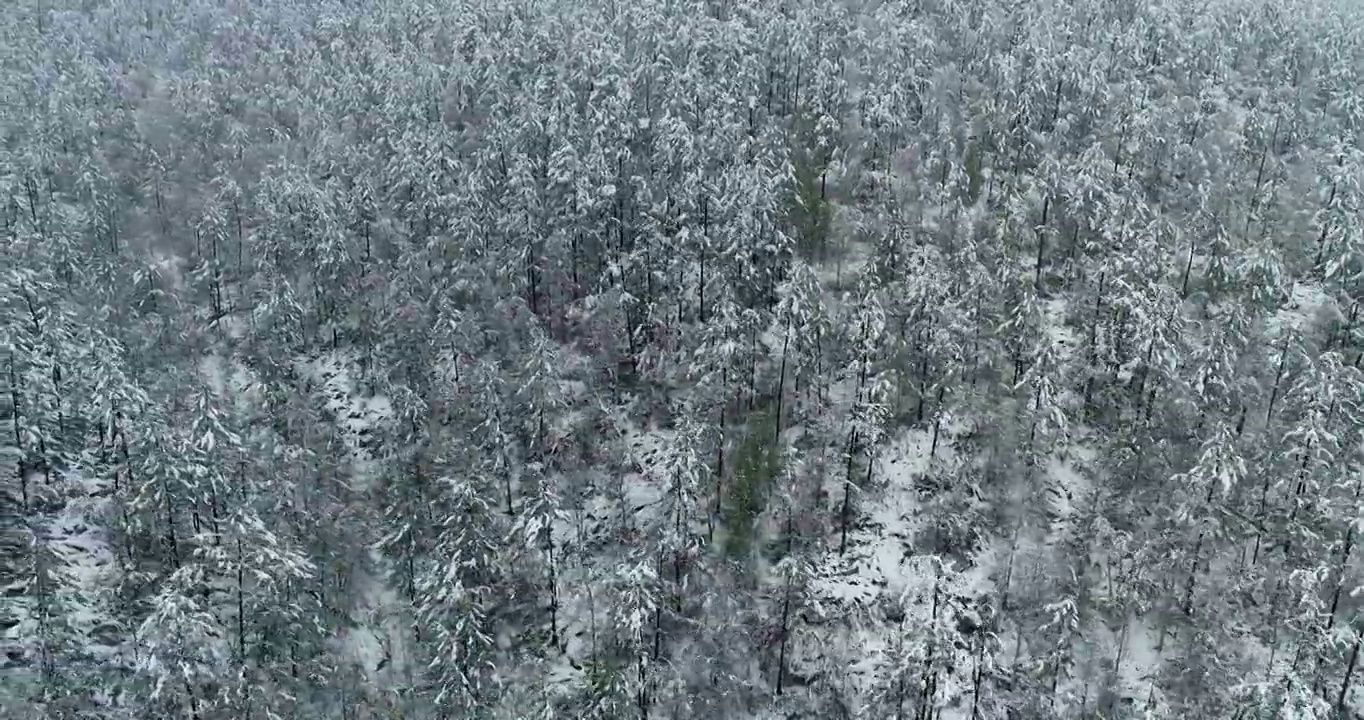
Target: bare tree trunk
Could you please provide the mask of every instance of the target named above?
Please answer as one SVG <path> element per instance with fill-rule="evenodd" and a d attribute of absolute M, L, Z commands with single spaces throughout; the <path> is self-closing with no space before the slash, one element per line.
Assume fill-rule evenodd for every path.
<path fill-rule="evenodd" d="M 559 604 L 557 590 L 557 568 L 554 556 L 554 547 L 552 527 L 552 523 L 547 523 L 545 531 L 546 536 L 550 599 L 551 642 L 555 647 L 559 647 L 559 641 L 557 620 Z"/>
<path fill-rule="evenodd" d="M 1277 400 L 1284 372 L 1287 355 L 1288 339 L 1286 336 L 1281 349 L 1281 354 L 1271 394 L 1266 411 L 1265 424 L 1268 426 L 1272 418 L 1273 411 Z"/>
<path fill-rule="evenodd" d="M 792 587 L 792 579 L 788 576 L 786 583 L 783 600 L 781 620 L 781 630 L 776 689 L 776 694 L 781 695 L 783 691 L 789 632 L 789 619 Z"/>
<path fill-rule="evenodd" d="M 852 484 L 853 463 L 856 450 L 857 436 L 856 428 L 850 432 L 846 453 L 846 464 L 844 488 L 845 492 L 840 512 L 840 555 L 846 553 L 848 529 L 851 514 L 850 499 Z"/>
<path fill-rule="evenodd" d="M 791 321 L 788 317 L 788 323 L 783 341 L 782 354 L 780 365 L 779 378 L 776 401 L 775 430 L 774 445 L 780 446 L 782 428 L 782 416 L 787 364 L 787 358 L 791 329 Z"/>
<path fill-rule="evenodd" d="M 1338 718 L 1345 718 L 1345 704 L 1352 677 L 1356 667 L 1361 645 L 1361 635 L 1356 632 L 1356 639 L 1353 646 L 1347 666 L 1345 675 L 1341 685 L 1335 705 L 1336 714 Z"/>
<path fill-rule="evenodd" d="M 1041 275 L 1046 243 L 1046 238 L 1045 229 L 1047 224 L 1048 214 L 1050 203 L 1050 196 L 1044 199 L 1041 222 L 1036 232 L 1037 240 L 1037 251 L 1035 263 L 1034 289 L 1040 296 L 1043 292 Z"/>

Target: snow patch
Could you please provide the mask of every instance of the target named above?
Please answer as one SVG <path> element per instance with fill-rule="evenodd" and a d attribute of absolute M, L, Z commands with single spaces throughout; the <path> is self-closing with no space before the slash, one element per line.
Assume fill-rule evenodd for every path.
<path fill-rule="evenodd" d="M 30 525 L 36 541 L 49 551 L 54 561 L 51 567 L 55 588 L 53 596 L 72 632 L 80 657 L 69 657 L 70 662 L 120 663 L 124 660 L 127 632 L 117 624 L 113 608 L 117 600 L 115 592 L 120 580 L 120 569 L 116 561 L 106 523 L 110 510 L 110 483 L 102 478 L 86 478 L 79 470 L 58 473 L 51 486 L 64 501 L 60 509 L 47 519 Z M 21 651 L 33 641 L 33 627 L 26 621 L 32 617 L 27 598 L 22 593 L 12 604 L 14 624 L 0 634 L 0 647 L 5 647 L 5 654 L 0 656 L 0 667 L 4 667 L 17 648 Z"/>
<path fill-rule="evenodd" d="M 1054 297 L 1044 302 L 1044 333 L 1057 352 L 1063 362 L 1069 360 L 1079 346 L 1079 340 L 1073 328 L 1066 324 L 1067 312 L 1067 304 L 1064 297 Z"/>
<path fill-rule="evenodd" d="M 1107 640 L 1105 646 L 1112 648 L 1115 656 L 1120 645 L 1121 649 L 1117 675 L 1120 690 L 1125 697 L 1137 699 L 1144 703 L 1150 691 L 1153 676 L 1160 669 L 1159 634 L 1147 619 L 1133 615 L 1129 617 L 1125 627 L 1116 634 L 1106 628 L 1099 628 L 1100 636 Z M 1111 663 L 1112 657 L 1103 662 Z"/>
<path fill-rule="evenodd" d="M 1332 302 L 1332 297 L 1318 284 L 1295 283 L 1287 301 L 1268 318 L 1266 326 L 1270 337 L 1280 338 L 1288 333 L 1301 334 L 1312 326 L 1322 308 Z"/>
<path fill-rule="evenodd" d="M 406 623 L 400 610 L 408 604 L 384 579 L 386 563 L 378 551 L 371 550 L 368 564 L 357 564 L 356 574 L 352 581 L 357 589 L 358 601 L 353 611 L 354 626 L 340 631 L 336 640 L 340 655 L 352 664 L 372 687 L 386 687 L 395 685 L 401 673 L 410 669 L 415 661 L 408 651 Z"/>
<path fill-rule="evenodd" d="M 1052 522 L 1047 544 L 1050 545 L 1060 540 L 1073 530 L 1074 520 L 1079 504 L 1087 501 L 1091 493 L 1091 485 L 1087 477 L 1076 469 L 1072 464 L 1054 456 L 1048 459 L 1047 466 L 1048 488 L 1049 492 L 1048 507 Z"/>
<path fill-rule="evenodd" d="M 358 489 L 372 489 L 377 481 L 381 463 L 367 443 L 373 429 L 381 426 L 393 418 L 393 410 L 390 399 L 382 395 L 363 396 L 353 378 L 353 369 L 359 362 L 352 352 L 338 350 L 326 353 L 316 358 L 305 358 L 295 361 L 295 370 L 303 378 L 319 386 L 324 407 L 334 418 L 348 451 L 352 485 Z"/>
<path fill-rule="evenodd" d="M 884 593 L 895 598 L 933 581 L 931 572 L 926 578 L 922 561 L 913 556 L 914 541 L 922 523 L 918 515 L 918 482 L 937 468 L 956 464 L 956 458 L 951 449 L 952 432 L 966 428 L 964 423 L 954 422 L 940 427 L 938 447 L 932 455 L 932 430 L 910 429 L 899 435 L 877 459 L 873 476 L 883 478 L 885 490 L 863 514 L 871 522 L 849 531 L 847 554 L 826 559 L 820 567 L 815 584 L 815 594 L 842 603 L 867 606 Z"/>
<path fill-rule="evenodd" d="M 200 373 L 208 388 L 221 399 L 232 402 L 238 412 L 249 413 L 255 406 L 256 394 L 255 389 L 256 377 L 252 371 L 239 361 L 224 359 L 220 354 L 211 353 L 202 357 L 199 363 Z"/>

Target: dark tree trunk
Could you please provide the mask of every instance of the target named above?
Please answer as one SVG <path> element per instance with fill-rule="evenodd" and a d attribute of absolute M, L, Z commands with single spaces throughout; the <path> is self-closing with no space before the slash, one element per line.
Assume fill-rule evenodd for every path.
<path fill-rule="evenodd" d="M 1345 675 L 1341 685 L 1335 705 L 1336 714 L 1338 718 L 1345 718 L 1345 704 L 1351 680 L 1357 664 L 1361 643 L 1361 636 L 1357 633 L 1348 662 Z"/>

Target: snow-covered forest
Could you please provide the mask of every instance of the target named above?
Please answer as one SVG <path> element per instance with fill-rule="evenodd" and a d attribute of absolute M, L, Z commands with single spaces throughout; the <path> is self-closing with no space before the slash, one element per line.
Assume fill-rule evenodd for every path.
<path fill-rule="evenodd" d="M 1340 0 L 4 0 L 0 23 L 0 717 L 16 720 L 609 720 L 1329 719 L 1364 718 L 1364 550 L 1364 81 L 1364 3 Z"/>

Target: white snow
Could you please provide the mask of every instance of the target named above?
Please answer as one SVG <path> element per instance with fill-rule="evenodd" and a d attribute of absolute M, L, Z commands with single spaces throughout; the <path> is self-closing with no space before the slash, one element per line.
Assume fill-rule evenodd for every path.
<path fill-rule="evenodd" d="M 930 457 L 932 430 L 917 428 L 903 431 L 881 449 L 874 473 L 886 482 L 884 492 L 862 500 L 862 515 L 867 522 L 849 533 L 847 554 L 839 555 L 837 538 L 832 538 L 822 557 L 817 560 L 810 586 L 811 601 L 826 620 L 820 625 L 806 628 L 794 665 L 813 668 L 838 667 L 837 676 L 847 679 L 850 704 L 859 705 L 882 669 L 897 660 L 896 625 L 882 617 L 885 602 L 901 606 L 906 614 L 905 627 L 922 627 L 931 621 L 934 585 L 939 584 L 939 622 L 948 622 L 961 611 L 958 598 L 975 598 L 990 591 L 1000 551 L 989 546 L 973 558 L 975 564 L 961 571 L 935 556 L 913 554 L 915 542 L 925 519 L 920 516 L 917 482 L 933 471 L 950 471 L 960 462 L 953 450 L 953 437 L 966 431 L 970 424 L 962 418 L 944 418 L 935 456 Z M 963 698 L 967 677 L 940 677 L 939 699 L 944 701 Z M 939 579 L 938 562 L 944 565 Z"/>
<path fill-rule="evenodd" d="M 237 360 L 227 360 L 217 353 L 203 355 L 199 362 L 200 372 L 209 389 L 221 399 L 231 402 L 239 412 L 248 413 L 256 406 L 255 375 L 247 367 Z"/>
<path fill-rule="evenodd" d="M 125 633 L 114 625 L 114 592 L 120 578 L 120 569 L 112 551 L 106 522 L 110 506 L 111 483 L 101 478 L 87 478 L 77 470 L 57 474 L 53 484 L 65 501 L 60 511 L 41 526 L 34 528 L 39 542 L 45 544 L 56 560 L 53 569 L 60 590 L 58 596 L 65 616 L 79 640 L 79 647 L 97 662 L 118 662 L 122 656 Z M 24 632 L 22 623 L 11 630 Z M 109 639 L 116 639 L 116 645 L 108 644 Z M 25 638 L 5 637 L 7 641 Z"/>
<path fill-rule="evenodd" d="M 377 473 L 380 467 L 379 459 L 363 446 L 364 434 L 374 428 L 379 427 L 394 416 L 390 400 L 382 395 L 365 396 L 360 393 L 353 378 L 353 368 L 359 363 L 354 353 L 342 350 L 328 352 L 316 358 L 302 358 L 296 361 L 295 368 L 299 375 L 318 384 L 325 408 L 334 417 L 349 452 L 351 485 L 357 489 L 371 489 L 377 480 Z"/>
<path fill-rule="evenodd" d="M 186 262 L 183 257 L 176 255 L 170 255 L 154 252 L 150 264 L 150 269 L 160 277 L 169 279 L 171 288 L 178 293 L 183 292 L 186 286 L 184 281 L 183 268 Z"/>
<path fill-rule="evenodd" d="M 335 641 L 340 657 L 352 665 L 371 687 L 398 686 L 403 674 L 412 671 L 417 660 L 409 654 L 407 643 L 411 620 L 401 611 L 409 605 L 385 579 L 389 565 L 378 551 L 371 549 L 367 563 L 354 563 L 352 581 L 358 601 L 352 611 L 353 626 L 340 631 Z"/>
<path fill-rule="evenodd" d="M 1310 284 L 1295 282 L 1286 303 L 1274 312 L 1267 320 L 1266 327 L 1271 338 L 1281 338 L 1286 333 L 1300 334 L 1310 328 L 1320 311 L 1334 301 L 1319 284 Z"/>
<path fill-rule="evenodd" d="M 1062 539 L 1073 530 L 1073 522 L 1078 504 L 1089 501 L 1091 488 L 1088 478 L 1070 463 L 1053 456 L 1047 460 L 1046 471 L 1048 482 L 1048 504 L 1052 522 L 1046 544 L 1050 545 Z"/>
<path fill-rule="evenodd" d="M 1064 362 L 1070 359 L 1079 345 L 1079 341 L 1074 329 L 1064 323 L 1067 316 L 1067 303 L 1064 296 L 1058 296 L 1048 299 L 1044 304 L 1044 318 L 1045 324 L 1044 331 L 1046 336 L 1056 349 L 1058 357 Z"/>
<path fill-rule="evenodd" d="M 847 286 L 866 269 L 871 254 L 865 245 L 851 241 L 844 241 L 838 246 L 830 249 L 839 256 L 834 261 L 821 264 L 816 268 L 816 274 L 826 289 L 833 290 Z M 834 209 L 834 223 L 836 227 L 850 222 L 849 216 L 856 212 L 836 205 Z M 851 236 L 853 233 L 841 233 L 835 228 L 834 236 Z"/>
<path fill-rule="evenodd" d="M 1123 688 L 1130 697 L 1143 699 L 1147 696 L 1152 676 L 1159 670 L 1162 659 L 1158 651 L 1159 633 L 1153 628 L 1148 620 L 1133 616 L 1128 622 L 1122 658 L 1118 674 Z"/>

